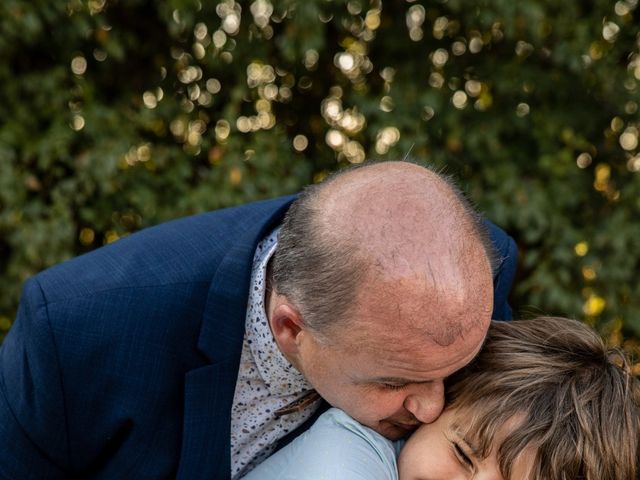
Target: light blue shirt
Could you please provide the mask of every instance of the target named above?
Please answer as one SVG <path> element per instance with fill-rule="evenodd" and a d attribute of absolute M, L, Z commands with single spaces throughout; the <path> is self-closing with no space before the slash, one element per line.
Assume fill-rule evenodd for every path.
<path fill-rule="evenodd" d="M 267 459 L 243 478 L 249 480 L 398 480 L 396 457 L 403 442 L 392 442 L 373 430 L 360 424 L 339 409 L 331 408 L 319 417 L 312 427 L 288 445 Z"/>

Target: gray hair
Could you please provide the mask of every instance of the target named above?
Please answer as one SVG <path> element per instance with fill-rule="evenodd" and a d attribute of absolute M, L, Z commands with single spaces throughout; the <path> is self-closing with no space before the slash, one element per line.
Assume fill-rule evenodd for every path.
<path fill-rule="evenodd" d="M 304 189 L 285 215 L 278 238 L 278 244 L 271 263 L 271 283 L 276 292 L 287 297 L 300 313 L 307 327 L 321 335 L 328 335 L 332 327 L 344 321 L 354 307 L 358 286 L 365 277 L 370 266 L 360 251 L 358 241 L 329 233 L 319 219 L 322 213 L 321 192 L 343 174 L 380 162 L 368 162 L 332 174 L 321 183 L 308 186 Z M 495 255 L 486 225 L 468 200 L 450 177 L 434 172 L 447 184 L 462 208 L 465 223 L 471 226 L 471 232 L 482 244 L 493 268 Z"/>
<path fill-rule="evenodd" d="M 353 306 L 353 299 L 359 282 L 366 274 L 367 264 L 358 254 L 355 243 L 349 244 L 340 237 L 327 235 L 323 232 L 318 218 L 321 213 L 321 205 L 317 198 L 324 187 L 335 179 L 335 174 L 324 182 L 306 187 L 289 209 L 284 219 L 278 237 L 278 244 L 272 260 L 272 285 L 276 292 L 285 296 L 295 305 L 308 327 L 318 333 L 327 333 L 331 326 L 346 315 Z"/>

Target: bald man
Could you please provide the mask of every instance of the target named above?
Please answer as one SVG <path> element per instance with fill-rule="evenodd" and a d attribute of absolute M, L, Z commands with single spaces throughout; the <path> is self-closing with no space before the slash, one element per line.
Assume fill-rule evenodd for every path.
<path fill-rule="evenodd" d="M 43 272 L 27 282 L 16 321 L 0 350 L 0 479 L 126 478 L 237 479 L 304 430 L 328 404 L 339 408 L 392 440 L 439 416 L 443 403 L 443 379 L 469 362 L 479 351 L 491 318 L 510 318 L 507 296 L 514 276 L 516 251 L 511 238 L 478 216 L 449 181 L 425 168 L 406 162 L 381 162 L 350 170 L 305 190 L 299 197 L 278 199 L 186 218 L 151 228 Z"/>

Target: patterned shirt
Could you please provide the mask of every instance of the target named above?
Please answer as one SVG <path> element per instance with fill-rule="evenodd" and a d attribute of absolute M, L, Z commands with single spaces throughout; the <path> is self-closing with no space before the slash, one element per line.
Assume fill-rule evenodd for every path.
<path fill-rule="evenodd" d="M 302 410 L 281 416 L 276 416 L 276 412 L 309 393 L 312 387 L 306 380 L 288 361 L 280 351 L 272 335 L 265 310 L 265 287 L 268 262 L 276 248 L 279 227 L 259 243 L 254 256 L 242 352 L 231 414 L 231 475 L 233 480 L 240 478 L 273 453 L 278 440 L 299 426 L 313 414 L 320 405 L 318 400 Z"/>

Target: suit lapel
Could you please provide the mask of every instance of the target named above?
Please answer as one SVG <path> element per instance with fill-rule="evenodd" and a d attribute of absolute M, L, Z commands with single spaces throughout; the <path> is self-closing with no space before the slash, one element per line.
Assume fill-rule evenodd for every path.
<path fill-rule="evenodd" d="M 244 326 L 253 255 L 257 244 L 281 219 L 293 198 L 289 198 L 254 205 L 251 210 L 241 209 L 236 226 L 242 224 L 235 233 L 242 232 L 234 240 L 234 245 L 220 263 L 210 287 L 198 342 L 198 349 L 211 364 L 189 372 L 185 379 L 185 405 L 182 450 L 177 478 L 187 480 L 202 478 L 223 480 L 230 478 L 230 425 L 231 411 L 244 334 Z"/>

